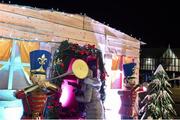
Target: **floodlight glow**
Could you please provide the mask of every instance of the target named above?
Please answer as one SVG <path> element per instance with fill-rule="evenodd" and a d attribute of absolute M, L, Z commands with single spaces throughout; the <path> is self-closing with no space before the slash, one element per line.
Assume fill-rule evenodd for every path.
<path fill-rule="evenodd" d="M 71 82 L 75 82 L 77 81 L 69 80 L 65 79 L 63 83 L 62 84 L 61 89 L 62 87 L 62 93 L 60 98 L 60 102 L 61 102 L 63 107 L 67 107 L 72 105 L 73 104 L 72 100 L 73 102 L 75 98 L 75 96 L 73 92 L 74 88 L 70 85 L 69 86 L 68 81 Z"/>
<path fill-rule="evenodd" d="M 115 120 L 119 120 L 121 117 L 119 113 L 119 112 L 121 105 L 121 100 L 119 95 L 118 94 L 118 90 L 120 89 L 107 89 L 106 92 L 106 98 L 104 103 L 105 111 L 105 115 L 107 120 L 111 119 Z"/>

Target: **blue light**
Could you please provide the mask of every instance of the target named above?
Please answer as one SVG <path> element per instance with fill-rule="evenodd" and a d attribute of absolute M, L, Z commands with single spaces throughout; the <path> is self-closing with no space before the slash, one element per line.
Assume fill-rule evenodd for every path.
<path fill-rule="evenodd" d="M 22 101 L 20 100 L 15 98 L 13 94 L 14 94 L 14 90 L 0 90 L 0 119 L 3 120 L 20 120 L 21 117 L 23 113 L 23 108 Z"/>
<path fill-rule="evenodd" d="M 2 79 L 8 81 L 8 85 L 7 87 L 9 90 L 14 89 L 13 84 L 13 83 L 15 79 L 14 77 L 16 76 L 14 75 L 16 71 L 20 73 L 20 72 L 24 72 L 22 74 L 22 76 L 25 76 L 25 80 L 27 80 L 30 85 L 32 83 L 30 82 L 29 81 L 29 77 L 24 70 L 24 68 L 22 67 L 27 66 L 29 67 L 30 66 L 29 63 L 22 63 L 21 58 L 20 49 L 17 43 L 17 41 L 13 40 L 13 44 L 11 50 L 11 55 L 8 61 L 0 61 L 0 64 L 4 65 L 0 68 L 0 72 L 4 72 L 7 71 L 8 73 L 8 78 L 9 79 L 5 78 Z"/>
<path fill-rule="evenodd" d="M 0 116 L 1 120 L 20 120 L 22 115 L 23 111 L 22 107 L 14 107 L 6 108 L 0 107 Z"/>

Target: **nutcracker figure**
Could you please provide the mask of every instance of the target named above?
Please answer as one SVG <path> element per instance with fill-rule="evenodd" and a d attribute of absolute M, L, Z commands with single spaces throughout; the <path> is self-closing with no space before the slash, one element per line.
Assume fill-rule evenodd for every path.
<path fill-rule="evenodd" d="M 23 114 L 22 119 L 43 119 L 46 104 L 47 96 L 51 93 L 49 92 L 57 91 L 59 88 L 55 85 L 46 80 L 46 71 L 51 60 L 51 55 L 48 51 L 42 50 L 35 50 L 30 53 L 30 80 L 32 81 L 33 85 L 22 90 L 17 91 L 15 94 L 17 98 L 22 99 L 24 109 L 24 113 Z M 36 86 L 36 89 L 31 89 L 35 87 L 33 86 Z"/>
<path fill-rule="evenodd" d="M 118 91 L 119 95 L 120 93 L 122 103 L 121 106 L 120 111 L 119 111 L 121 115 L 122 119 L 138 119 L 138 94 L 139 92 L 143 92 L 143 87 L 138 84 L 136 84 L 136 64 L 134 63 L 130 63 L 128 64 L 124 64 L 123 66 L 126 83 L 125 84 L 125 90 L 121 91 Z"/>

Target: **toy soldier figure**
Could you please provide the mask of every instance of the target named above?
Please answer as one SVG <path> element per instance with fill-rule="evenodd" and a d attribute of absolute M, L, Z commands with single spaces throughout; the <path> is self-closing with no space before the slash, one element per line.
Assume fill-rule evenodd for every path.
<path fill-rule="evenodd" d="M 46 104 L 47 96 L 48 91 L 57 91 L 58 89 L 58 87 L 46 80 L 46 70 L 51 60 L 51 55 L 48 51 L 42 50 L 36 50 L 31 52 L 30 53 L 30 79 L 34 85 L 31 86 L 24 89 L 25 90 L 20 90 L 16 92 L 16 97 L 20 99 L 22 99 L 24 109 L 24 113 L 23 114 L 22 119 L 41 119 L 44 117 L 44 113 Z M 34 86 L 38 86 L 37 89 L 29 90 L 34 87 Z"/>
<path fill-rule="evenodd" d="M 128 64 L 124 64 L 123 66 L 125 78 L 126 81 L 127 79 L 125 86 L 125 90 L 122 91 L 118 91 L 119 95 L 120 93 L 122 103 L 121 107 L 119 112 L 120 112 L 122 119 L 138 119 L 138 108 L 137 103 L 138 103 L 137 99 L 138 93 L 143 91 L 143 87 L 140 87 L 140 85 L 137 85 L 135 79 L 136 81 L 136 76 L 135 71 L 136 63 L 130 63 Z"/>

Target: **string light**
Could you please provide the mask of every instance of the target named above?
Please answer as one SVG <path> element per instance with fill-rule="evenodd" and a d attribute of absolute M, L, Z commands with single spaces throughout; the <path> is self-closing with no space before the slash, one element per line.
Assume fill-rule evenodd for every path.
<path fill-rule="evenodd" d="M 23 6 L 23 7 L 20 8 L 25 9 L 27 8 Z"/>
<path fill-rule="evenodd" d="M 10 39 L 12 37 L 12 33 L 10 33 L 9 35 Z"/>
<path fill-rule="evenodd" d="M 81 11 L 80 15 L 88 16 L 85 14 L 87 13 L 82 13 Z M 54 10 L 54 8 L 51 8 L 52 13 Z M 91 22 L 96 22 L 96 21 L 92 19 Z M 23 7 L 20 8 L 25 9 L 27 8 L 23 6 Z M 71 14 L 68 16 L 73 17 L 73 15 Z M 11 4 L 11 1 L 8 1 L 9 4 Z M 59 11 L 59 8 L 56 8 L 57 11 Z M 67 15 L 63 12 L 62 13 L 63 15 Z M 0 1 L 3 3 L 4 3 L 4 0 Z M 106 25 L 106 24 L 107 23 L 103 22 L 104 25 Z M 38 8 L 36 6 L 33 8 Z M 108 27 L 110 25 L 108 24 L 107 24 Z M 129 35 L 132 37 L 132 34 Z M 117 31 L 122 32 L 120 30 Z M 138 39 L 141 40 L 141 38 Z M 115 27 L 114 29 L 116 30 Z M 29 18 L 28 16 L 27 18 Z M 11 34 L 10 35 L 11 37 Z M 37 38 L 36 37 L 36 39 L 37 39 Z M 135 39 L 136 39 L 136 38 L 135 37 Z"/>

